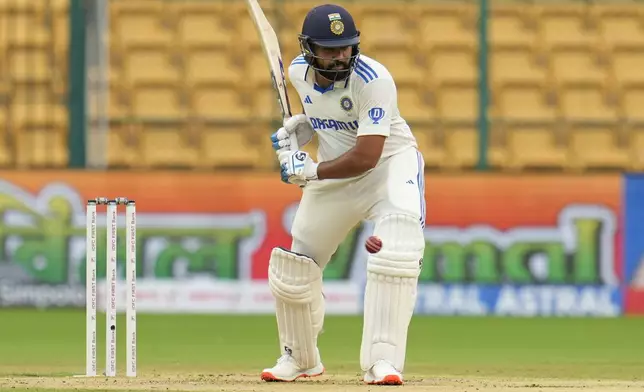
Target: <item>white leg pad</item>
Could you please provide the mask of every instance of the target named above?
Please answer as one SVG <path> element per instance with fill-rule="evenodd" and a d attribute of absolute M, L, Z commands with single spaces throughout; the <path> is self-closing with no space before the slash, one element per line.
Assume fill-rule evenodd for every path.
<path fill-rule="evenodd" d="M 268 282 L 272 293 L 276 300 L 276 315 L 282 354 L 290 354 L 302 369 L 309 369 L 318 365 L 319 359 L 317 351 L 317 337 L 322 329 L 324 314 L 324 303 L 322 291 L 322 271 L 313 259 L 279 248 L 274 248 L 270 257 Z"/>
<path fill-rule="evenodd" d="M 418 277 L 420 273 L 420 262 L 424 252 L 425 243 L 422 228 L 418 218 L 402 214 L 394 214 L 383 217 L 376 225 L 374 234 L 382 240 L 383 246 L 379 253 L 369 255 L 367 269 L 367 279 L 364 302 L 364 320 L 361 350 L 361 366 L 363 371 L 367 371 L 378 361 L 387 361 L 399 371 L 403 371 L 405 360 L 408 328 L 416 302 Z"/>

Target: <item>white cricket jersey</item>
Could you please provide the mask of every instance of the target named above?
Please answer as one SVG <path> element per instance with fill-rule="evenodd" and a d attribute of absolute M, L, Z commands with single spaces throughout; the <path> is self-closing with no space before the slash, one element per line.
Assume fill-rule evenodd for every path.
<path fill-rule="evenodd" d="M 318 136 L 319 145 L 317 160 L 321 162 L 335 159 L 355 146 L 358 135 L 382 135 L 387 137 L 381 159 L 389 157 L 411 147 L 417 147 L 416 141 L 407 123 L 400 115 L 397 103 L 397 91 L 394 80 L 384 65 L 364 55 L 359 55 L 355 69 L 347 80 L 338 82 L 325 89 L 315 83 L 315 70 L 308 65 L 302 56 L 296 57 L 289 66 L 288 73 L 291 82 L 298 92 L 303 108 Z"/>

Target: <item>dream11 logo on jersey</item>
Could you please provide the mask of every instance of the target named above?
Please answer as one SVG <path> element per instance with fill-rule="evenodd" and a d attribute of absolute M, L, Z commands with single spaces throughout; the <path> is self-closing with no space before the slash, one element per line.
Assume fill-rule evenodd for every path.
<path fill-rule="evenodd" d="M 375 108 L 370 109 L 368 113 L 369 118 L 371 119 L 374 125 L 379 125 L 379 121 L 381 121 L 385 116 L 385 112 L 382 108 L 378 107 L 373 107 Z"/>

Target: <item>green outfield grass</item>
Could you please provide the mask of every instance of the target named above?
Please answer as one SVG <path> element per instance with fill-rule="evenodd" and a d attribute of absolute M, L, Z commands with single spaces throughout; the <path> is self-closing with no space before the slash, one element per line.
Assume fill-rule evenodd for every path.
<path fill-rule="evenodd" d="M 449 376 L 479 376 L 537 378 L 642 380 L 644 372 L 644 318 L 598 319 L 563 319 L 458 318 L 414 317 L 410 331 L 406 374 L 425 378 Z M 154 315 L 140 314 L 138 322 L 139 375 L 191 373 L 209 376 L 231 373 L 258 375 L 262 368 L 272 365 L 279 354 L 274 316 Z M 50 376 L 80 374 L 84 371 L 85 335 L 84 312 L 75 310 L 0 310 L 0 376 Z M 362 326 L 360 317 L 334 317 L 327 318 L 320 345 L 323 360 L 330 374 L 358 375 L 360 338 Z M 123 375 L 125 365 L 124 320 L 119 318 L 119 371 Z M 99 368 L 104 370 L 104 318 L 99 318 Z"/>

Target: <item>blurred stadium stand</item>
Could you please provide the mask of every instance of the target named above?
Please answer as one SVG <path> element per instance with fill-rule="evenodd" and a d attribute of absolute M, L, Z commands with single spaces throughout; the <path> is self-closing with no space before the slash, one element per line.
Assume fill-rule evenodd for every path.
<path fill-rule="evenodd" d="M 114 167 L 256 168 L 274 170 L 275 162 L 266 136 L 279 124 L 273 93 L 255 30 L 242 1 L 111 0 L 109 20 L 110 54 L 110 103 L 109 164 Z M 507 170 L 548 169 L 579 171 L 596 169 L 644 170 L 644 3 L 631 1 L 516 1 L 490 1 L 489 23 L 490 115 L 491 125 L 489 157 L 490 167 Z M 471 169 L 477 163 L 478 61 L 477 1 L 364 1 L 337 1 L 352 11 L 362 33 L 362 51 L 387 65 L 397 80 L 400 111 L 412 126 L 430 169 Z M 1 0 L 0 5 L 0 165 L 6 167 L 66 167 L 68 119 L 66 107 L 69 26 L 67 0 Z M 283 0 L 260 1 L 278 31 L 286 63 L 298 54 L 297 34 L 307 10 L 320 2 Z M 301 110 L 295 91 L 290 88 L 294 112 Z"/>
<path fill-rule="evenodd" d="M 67 1 L 0 1 L 0 167 L 40 167 L 55 166 L 64 167 L 67 163 L 67 138 L 68 120 L 66 104 L 67 77 L 68 19 Z"/>

